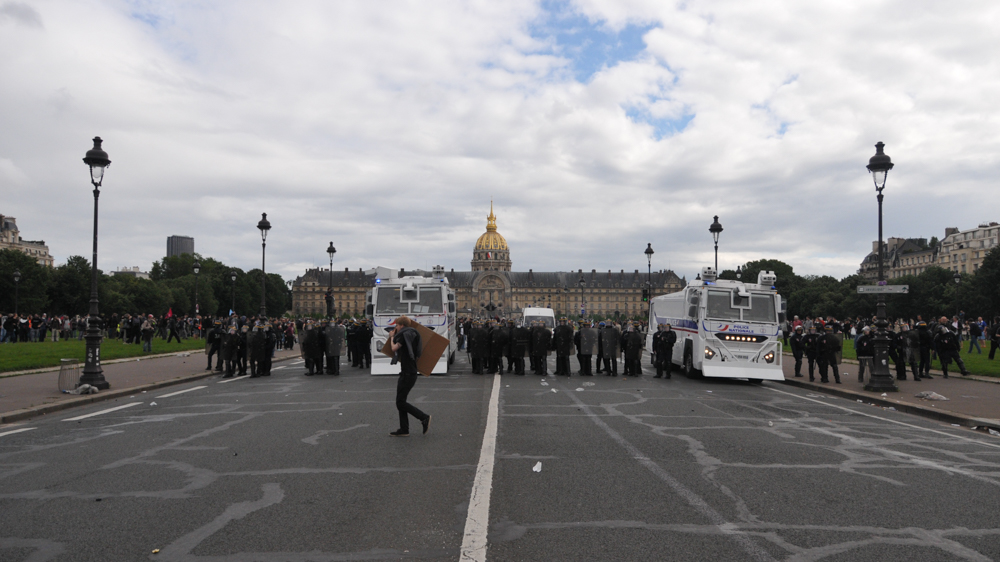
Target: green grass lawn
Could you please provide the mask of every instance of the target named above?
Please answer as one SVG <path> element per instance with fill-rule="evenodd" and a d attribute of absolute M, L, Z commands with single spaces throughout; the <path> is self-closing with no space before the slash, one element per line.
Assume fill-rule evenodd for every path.
<path fill-rule="evenodd" d="M 961 357 L 967 368 L 972 374 L 976 375 L 1000 377 L 1000 352 L 992 362 L 988 358 L 989 343 L 980 342 L 983 353 L 979 354 L 973 349 L 973 354 L 967 354 L 969 342 L 964 340 L 961 352 Z M 844 342 L 843 359 L 856 360 L 856 354 L 853 345 L 853 341 L 850 337 L 846 337 Z M 934 359 L 931 368 L 939 370 L 941 366 L 940 360 Z M 958 370 L 956 365 L 952 364 L 948 367 L 950 373 Z M 787 344 L 784 348 L 786 352 L 790 353 L 791 349 Z M 890 370 L 895 373 L 894 365 Z"/>
<path fill-rule="evenodd" d="M 69 340 L 56 342 L 49 341 L 34 343 L 28 342 L 0 345 L 0 373 L 46 367 L 59 366 L 61 359 L 78 359 L 82 368 L 85 356 L 85 340 Z M 142 346 L 125 344 L 118 340 L 104 339 L 101 348 L 102 361 L 124 358 L 139 357 L 151 354 L 142 352 Z M 152 344 L 152 354 L 158 354 L 194 350 L 203 350 L 205 345 L 203 339 L 188 338 L 179 343 L 175 341 L 168 344 L 162 339 L 154 338 Z"/>

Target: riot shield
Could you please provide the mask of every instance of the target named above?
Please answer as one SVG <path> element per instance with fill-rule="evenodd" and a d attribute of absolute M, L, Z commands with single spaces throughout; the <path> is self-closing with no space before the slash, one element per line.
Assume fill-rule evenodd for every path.
<path fill-rule="evenodd" d="M 580 329 L 580 346 L 579 353 L 582 355 L 597 355 L 598 351 L 598 339 L 599 337 L 598 330 L 592 327 L 584 327 Z"/>
<path fill-rule="evenodd" d="M 336 325 L 325 327 L 326 337 L 326 354 L 330 356 L 340 356 L 344 354 L 346 331 L 342 325 Z"/>

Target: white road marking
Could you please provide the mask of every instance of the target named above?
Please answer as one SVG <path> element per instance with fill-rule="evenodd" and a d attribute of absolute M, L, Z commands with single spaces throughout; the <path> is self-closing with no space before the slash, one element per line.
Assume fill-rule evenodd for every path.
<path fill-rule="evenodd" d="M 217 384 L 221 384 L 225 383 L 234 382 L 234 381 L 249 377 L 249 375 L 245 375 L 237 377 L 220 381 L 219 380 Z"/>
<path fill-rule="evenodd" d="M 174 396 L 201 389 L 207 388 L 207 386 L 199 386 L 191 388 L 155 397 L 158 398 L 165 398 Z"/>
<path fill-rule="evenodd" d="M 883 417 L 870 414 L 835 404 L 801 396 L 791 393 L 767 387 L 769 390 L 810 401 L 869 417 L 915 429 L 931 432 L 946 436 L 952 438 L 956 438 L 973 443 L 996 448 L 1000 448 L 1000 445 L 986 442 L 943 431 L 923 427 Z"/>
<path fill-rule="evenodd" d="M 495 374 L 480 457 L 472 489 L 460 554 L 460 562 L 485 562 L 486 558 L 490 499 L 495 455 L 498 419 L 498 407 L 500 384 L 500 374 Z"/>
<path fill-rule="evenodd" d="M 4 437 L 3 436 L 15 434 L 32 430 L 36 429 L 37 428 L 30 427 L 28 428 L 22 428 L 1 433 L 0 432 L 0 437 Z"/>
<path fill-rule="evenodd" d="M 61 421 L 76 421 L 112 412 L 128 408 L 142 404 L 144 402 L 135 402 L 120 406 L 84 415 L 66 419 Z"/>
<path fill-rule="evenodd" d="M 276 367 L 272 370 L 277 370 L 287 368 L 287 366 L 279 366 L 277 367 Z"/>

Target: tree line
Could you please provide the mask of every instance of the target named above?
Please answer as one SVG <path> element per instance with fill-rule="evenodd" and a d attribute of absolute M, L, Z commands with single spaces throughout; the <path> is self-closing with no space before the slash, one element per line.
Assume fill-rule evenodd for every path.
<path fill-rule="evenodd" d="M 108 275 L 99 270 L 98 291 L 101 315 L 134 313 L 164 315 L 170 310 L 177 315 L 193 315 L 195 308 L 195 291 L 197 282 L 197 300 L 201 315 L 228 315 L 231 308 L 239 315 L 250 315 L 259 313 L 261 298 L 261 272 L 259 268 L 246 271 L 226 265 L 212 258 L 198 255 L 184 254 L 154 262 L 148 280 L 126 275 Z M 0 312 L 14 312 L 17 297 L 17 311 L 24 314 L 83 315 L 88 314 L 91 289 L 91 265 L 85 257 L 72 256 L 62 265 L 52 268 L 41 266 L 32 258 L 16 250 L 0 249 Z M 269 316 L 279 316 L 291 309 L 291 292 L 279 274 L 267 274 L 265 280 L 265 296 Z M 196 258 L 201 265 L 197 280 L 192 268 Z M 15 288 L 14 270 L 20 271 L 22 277 Z M 235 285 L 231 280 L 231 271 L 236 273 Z"/>
<path fill-rule="evenodd" d="M 978 272 L 960 274 L 960 283 L 955 283 L 954 272 L 934 265 L 918 275 L 910 275 L 886 281 L 892 285 L 909 285 L 908 294 L 886 294 L 887 314 L 890 318 L 915 318 L 920 314 L 925 320 L 942 316 L 951 317 L 964 310 L 968 319 L 981 316 L 988 321 L 1000 314 L 1000 246 L 988 252 Z M 741 266 L 742 281 L 756 282 L 758 271 L 773 270 L 777 276 L 776 289 L 787 300 L 787 317 L 832 316 L 839 319 L 860 317 L 869 319 L 875 315 L 876 295 L 857 294 L 857 286 L 875 284 L 861 275 L 851 275 L 839 280 L 830 276 L 800 276 L 794 273 L 793 267 L 779 260 L 766 259 L 749 262 Z M 724 279 L 737 279 L 736 270 L 723 270 L 719 276 Z"/>

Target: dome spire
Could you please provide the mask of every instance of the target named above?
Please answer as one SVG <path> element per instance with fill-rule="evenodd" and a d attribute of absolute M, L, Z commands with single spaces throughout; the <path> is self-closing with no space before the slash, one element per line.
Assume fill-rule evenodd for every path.
<path fill-rule="evenodd" d="M 493 211 L 493 202 L 491 198 L 491 209 L 490 213 L 488 217 L 487 231 L 495 232 L 497 229 L 496 222 L 496 218 Z"/>

